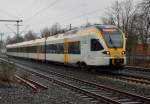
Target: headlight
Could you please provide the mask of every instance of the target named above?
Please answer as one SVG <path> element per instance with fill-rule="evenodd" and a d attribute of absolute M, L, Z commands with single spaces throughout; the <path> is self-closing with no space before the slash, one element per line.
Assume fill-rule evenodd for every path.
<path fill-rule="evenodd" d="M 109 55 L 110 55 L 110 52 L 109 51 L 105 51 L 102 53 Z"/>
<path fill-rule="evenodd" d="M 122 51 L 122 55 L 126 54 L 126 52 L 124 51 Z"/>

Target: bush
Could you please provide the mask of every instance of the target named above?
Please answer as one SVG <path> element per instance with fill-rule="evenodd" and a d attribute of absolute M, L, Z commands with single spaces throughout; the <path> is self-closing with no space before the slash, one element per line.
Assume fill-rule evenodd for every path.
<path fill-rule="evenodd" d="M 1 61 L 0 61 L 0 81 L 3 81 L 8 82 L 13 81 L 14 77 L 15 74 L 17 70 L 15 64 L 11 63 L 12 64 L 8 63 L 5 62 Z"/>

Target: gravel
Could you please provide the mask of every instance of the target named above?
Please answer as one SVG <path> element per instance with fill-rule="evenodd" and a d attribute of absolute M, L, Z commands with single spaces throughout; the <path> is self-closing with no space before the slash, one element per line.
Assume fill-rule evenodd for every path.
<path fill-rule="evenodd" d="M 48 85 L 48 89 L 46 90 L 40 90 L 39 92 L 35 93 L 28 87 L 23 85 L 11 83 L 9 84 L 0 84 L 0 104 L 92 104 L 89 99 L 84 99 L 79 95 L 67 89 L 63 88 L 62 87 L 57 85 L 53 83 L 49 83 Z"/>
<path fill-rule="evenodd" d="M 100 76 L 97 72 L 97 74 L 94 74 L 89 71 L 83 71 L 77 70 L 77 68 L 68 67 L 64 66 L 60 66 L 47 64 L 43 64 L 35 63 L 23 60 L 19 60 L 22 62 L 30 66 L 33 65 L 31 66 L 42 68 L 44 70 L 50 70 L 58 72 L 63 74 L 72 76 L 78 78 L 88 81 L 90 81 L 100 84 L 107 85 L 107 86 L 116 88 L 122 90 L 126 92 L 129 92 L 135 94 L 141 95 L 147 97 L 149 97 L 150 99 L 150 87 L 145 85 L 145 86 L 140 84 L 136 84 L 128 82 L 117 80 L 113 79 Z M 79 104 L 81 104 L 80 100 L 83 100 L 83 97 L 82 99 L 80 95 L 79 97 Z M 74 104 L 76 100 L 74 101 L 69 101 L 74 103 L 72 104 Z M 65 95 L 63 95 L 64 93 L 62 94 L 63 98 Z M 61 85 L 60 88 L 62 89 Z M 58 94 L 57 92 L 56 97 Z M 75 93 L 74 96 L 76 95 Z M 77 97 L 72 97 L 75 98 Z M 60 92 L 62 92 L 61 90 Z M 72 91 L 71 93 L 73 93 Z M 61 95 L 60 93 L 59 95 Z M 86 99 L 85 101 L 87 101 Z"/>
<path fill-rule="evenodd" d="M 143 77 L 150 78 L 150 70 L 149 72 L 147 71 L 148 72 L 144 71 L 146 72 L 143 71 L 133 70 L 125 68 L 125 69 L 119 72 L 120 73 L 126 74 L 133 75 L 134 72 L 134 75 Z"/>
<path fill-rule="evenodd" d="M 93 104 L 90 99 L 86 98 L 83 98 L 83 95 L 81 95 L 63 87 L 49 81 L 45 80 L 41 78 L 40 80 L 36 77 L 32 77 L 33 81 L 34 80 L 37 80 L 44 84 L 44 85 L 48 86 L 48 89 L 44 90 L 41 90 L 36 93 L 29 87 L 23 84 L 15 82 L 5 83 L 7 82 L 0 83 L 0 104 Z M 23 74 L 22 72 L 22 76 L 27 77 L 31 77 L 28 73 Z M 20 69 L 19 71 L 18 69 L 17 73 L 21 73 Z"/>

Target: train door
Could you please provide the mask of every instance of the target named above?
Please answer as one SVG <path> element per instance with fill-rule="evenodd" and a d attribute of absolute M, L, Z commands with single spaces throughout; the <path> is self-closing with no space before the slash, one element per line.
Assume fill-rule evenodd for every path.
<path fill-rule="evenodd" d="M 29 47 L 27 47 L 25 48 L 26 58 L 29 58 L 29 51 L 28 53 Z"/>
<path fill-rule="evenodd" d="M 68 63 L 68 38 L 65 38 L 64 41 L 64 62 L 65 64 Z"/>
<path fill-rule="evenodd" d="M 36 60 L 40 60 L 40 45 L 38 43 L 37 47 L 36 58 Z"/>
<path fill-rule="evenodd" d="M 87 36 L 83 36 L 81 39 L 81 61 L 82 61 L 86 62 L 88 58 L 88 50 L 89 52 L 88 47 L 88 42 L 89 38 L 88 40 L 89 37 Z"/>

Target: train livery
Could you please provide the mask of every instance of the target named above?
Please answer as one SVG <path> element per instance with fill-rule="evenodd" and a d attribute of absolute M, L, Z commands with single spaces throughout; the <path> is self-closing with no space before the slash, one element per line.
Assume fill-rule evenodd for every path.
<path fill-rule="evenodd" d="M 95 25 L 87 27 L 78 29 L 77 29 L 66 32 L 65 33 L 52 36 L 50 36 L 46 38 L 37 39 L 20 43 L 13 44 L 9 45 L 6 46 L 7 50 L 7 55 L 16 57 L 27 58 L 36 60 L 47 61 L 58 62 L 66 64 L 70 64 L 77 65 L 83 68 L 87 66 L 122 66 L 126 65 L 126 57 L 125 52 L 126 40 L 125 36 L 117 27 L 110 25 Z"/>

